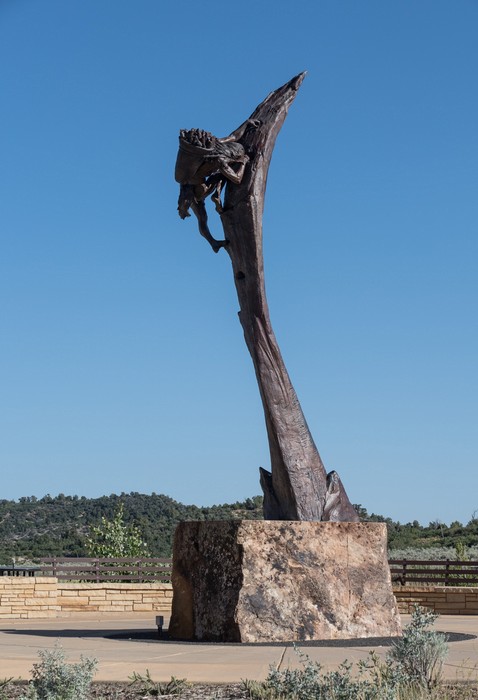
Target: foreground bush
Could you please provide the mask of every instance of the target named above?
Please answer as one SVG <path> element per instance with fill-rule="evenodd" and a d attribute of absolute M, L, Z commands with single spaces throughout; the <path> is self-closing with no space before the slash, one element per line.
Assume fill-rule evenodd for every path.
<path fill-rule="evenodd" d="M 430 611 L 425 611 L 416 605 L 410 623 L 405 630 L 403 636 L 395 642 L 388 656 L 389 663 L 396 665 L 409 683 L 415 683 L 430 690 L 438 685 L 441 679 L 443 663 L 448 651 L 445 635 L 429 629 L 439 616 Z"/>
<path fill-rule="evenodd" d="M 79 664 L 68 664 L 63 649 L 57 644 L 52 650 L 39 650 L 41 661 L 33 666 L 32 677 L 27 693 L 19 700 L 88 700 L 91 685 L 97 664 L 96 659 L 82 658 Z"/>
<path fill-rule="evenodd" d="M 366 660 L 357 664 L 357 672 L 353 674 L 353 665 L 346 661 L 335 671 L 324 672 L 320 664 L 312 661 L 304 654 L 296 649 L 302 664 L 301 668 L 280 670 L 272 667 L 265 682 L 261 683 L 246 681 L 245 688 L 253 700 L 418 700 L 431 697 L 432 690 L 439 685 L 443 662 L 448 650 L 444 635 L 429 629 L 438 616 L 415 606 L 410 625 L 405 629 L 402 637 L 395 642 L 385 661 L 381 661 L 375 652 L 371 652 Z"/>

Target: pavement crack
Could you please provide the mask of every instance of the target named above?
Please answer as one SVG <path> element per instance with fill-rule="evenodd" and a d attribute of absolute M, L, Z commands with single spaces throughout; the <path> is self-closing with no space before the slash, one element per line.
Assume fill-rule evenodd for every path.
<path fill-rule="evenodd" d="M 287 649 L 287 647 L 284 647 L 282 652 L 281 657 L 277 666 L 277 670 L 280 671 Z"/>

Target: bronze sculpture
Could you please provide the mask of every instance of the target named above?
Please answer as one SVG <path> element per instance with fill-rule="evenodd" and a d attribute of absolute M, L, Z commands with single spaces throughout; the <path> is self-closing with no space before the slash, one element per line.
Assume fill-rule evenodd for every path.
<path fill-rule="evenodd" d="M 227 137 L 217 138 L 210 133 L 199 129 L 180 130 L 179 147 L 175 170 L 175 179 L 180 185 L 180 193 L 178 203 L 178 213 L 182 219 L 190 216 L 189 209 L 191 208 L 197 217 L 200 232 L 206 239 L 216 253 L 227 244 L 226 240 L 218 241 L 211 235 L 207 222 L 207 214 L 204 201 L 210 194 L 219 214 L 222 210 L 220 195 L 224 180 L 237 184 L 241 182 L 246 164 L 249 159 L 239 140 L 249 125 L 258 126 L 253 120 L 248 119 Z"/>
<path fill-rule="evenodd" d="M 290 520 L 359 521 L 358 517 L 336 472 L 327 473 L 312 437 L 283 361 L 270 321 L 265 291 L 262 251 L 262 216 L 268 169 L 276 138 L 305 75 L 303 72 L 268 96 L 245 122 L 228 137 L 218 139 L 208 132 L 195 129 L 180 132 L 180 143 L 175 176 L 180 185 L 178 209 L 181 218 L 188 216 L 190 207 L 198 218 L 200 232 L 217 253 L 223 246 L 231 259 L 235 284 L 240 306 L 239 316 L 247 345 L 253 361 L 264 410 L 271 460 L 271 472 L 260 469 L 260 480 L 264 495 L 264 519 Z M 211 195 L 221 219 L 225 235 L 222 241 L 216 240 L 209 231 L 204 199 Z M 225 184 L 224 205 L 219 197 Z"/>

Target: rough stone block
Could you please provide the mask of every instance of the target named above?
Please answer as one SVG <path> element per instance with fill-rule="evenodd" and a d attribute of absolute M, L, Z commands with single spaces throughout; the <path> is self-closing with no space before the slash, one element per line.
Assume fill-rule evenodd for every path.
<path fill-rule="evenodd" d="M 466 597 L 465 593 L 452 593 L 446 595 L 446 601 L 455 603 L 459 602 L 461 603 L 465 602 L 466 598 Z"/>
<path fill-rule="evenodd" d="M 45 583 L 41 582 L 43 583 L 36 583 L 35 588 L 35 590 L 40 591 L 54 591 L 56 592 L 58 587 L 56 583 Z"/>
<path fill-rule="evenodd" d="M 57 613 L 53 608 L 52 610 L 43 610 L 39 611 L 31 610 L 25 615 L 22 614 L 21 617 L 25 617 L 29 619 L 38 618 L 38 619 L 47 618 L 55 618 Z"/>
<path fill-rule="evenodd" d="M 459 602 L 449 602 L 445 600 L 441 601 L 435 603 L 435 608 L 437 612 L 450 610 L 455 612 L 461 608 L 466 604 Z"/>
<path fill-rule="evenodd" d="M 174 638 L 210 641 L 251 642 L 357 638 L 400 635 L 401 630 L 399 614 L 392 589 L 387 557 L 385 524 L 378 523 L 346 523 L 299 521 L 212 521 L 206 522 L 184 522 L 177 527 L 174 544 L 172 581 L 174 594 L 169 634 Z"/>
<path fill-rule="evenodd" d="M 57 596 L 57 603 L 62 607 L 71 608 L 72 606 L 79 607 L 79 606 L 84 607 L 89 604 L 89 597 L 83 597 L 67 595 L 65 596 Z"/>

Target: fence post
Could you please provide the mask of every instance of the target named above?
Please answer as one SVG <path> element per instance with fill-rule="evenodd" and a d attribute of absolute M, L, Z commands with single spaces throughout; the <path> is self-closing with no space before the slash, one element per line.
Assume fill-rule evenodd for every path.
<path fill-rule="evenodd" d="M 407 571 L 407 566 L 408 562 L 405 560 L 403 560 L 403 564 L 402 583 L 404 585 L 406 585 Z"/>
<path fill-rule="evenodd" d="M 450 584 L 449 580 L 450 566 L 450 560 L 448 559 L 446 560 L 445 575 L 445 586 L 451 585 Z"/>
<path fill-rule="evenodd" d="M 95 562 L 96 581 L 96 582 L 100 582 L 100 566 L 99 559 L 96 559 Z"/>

